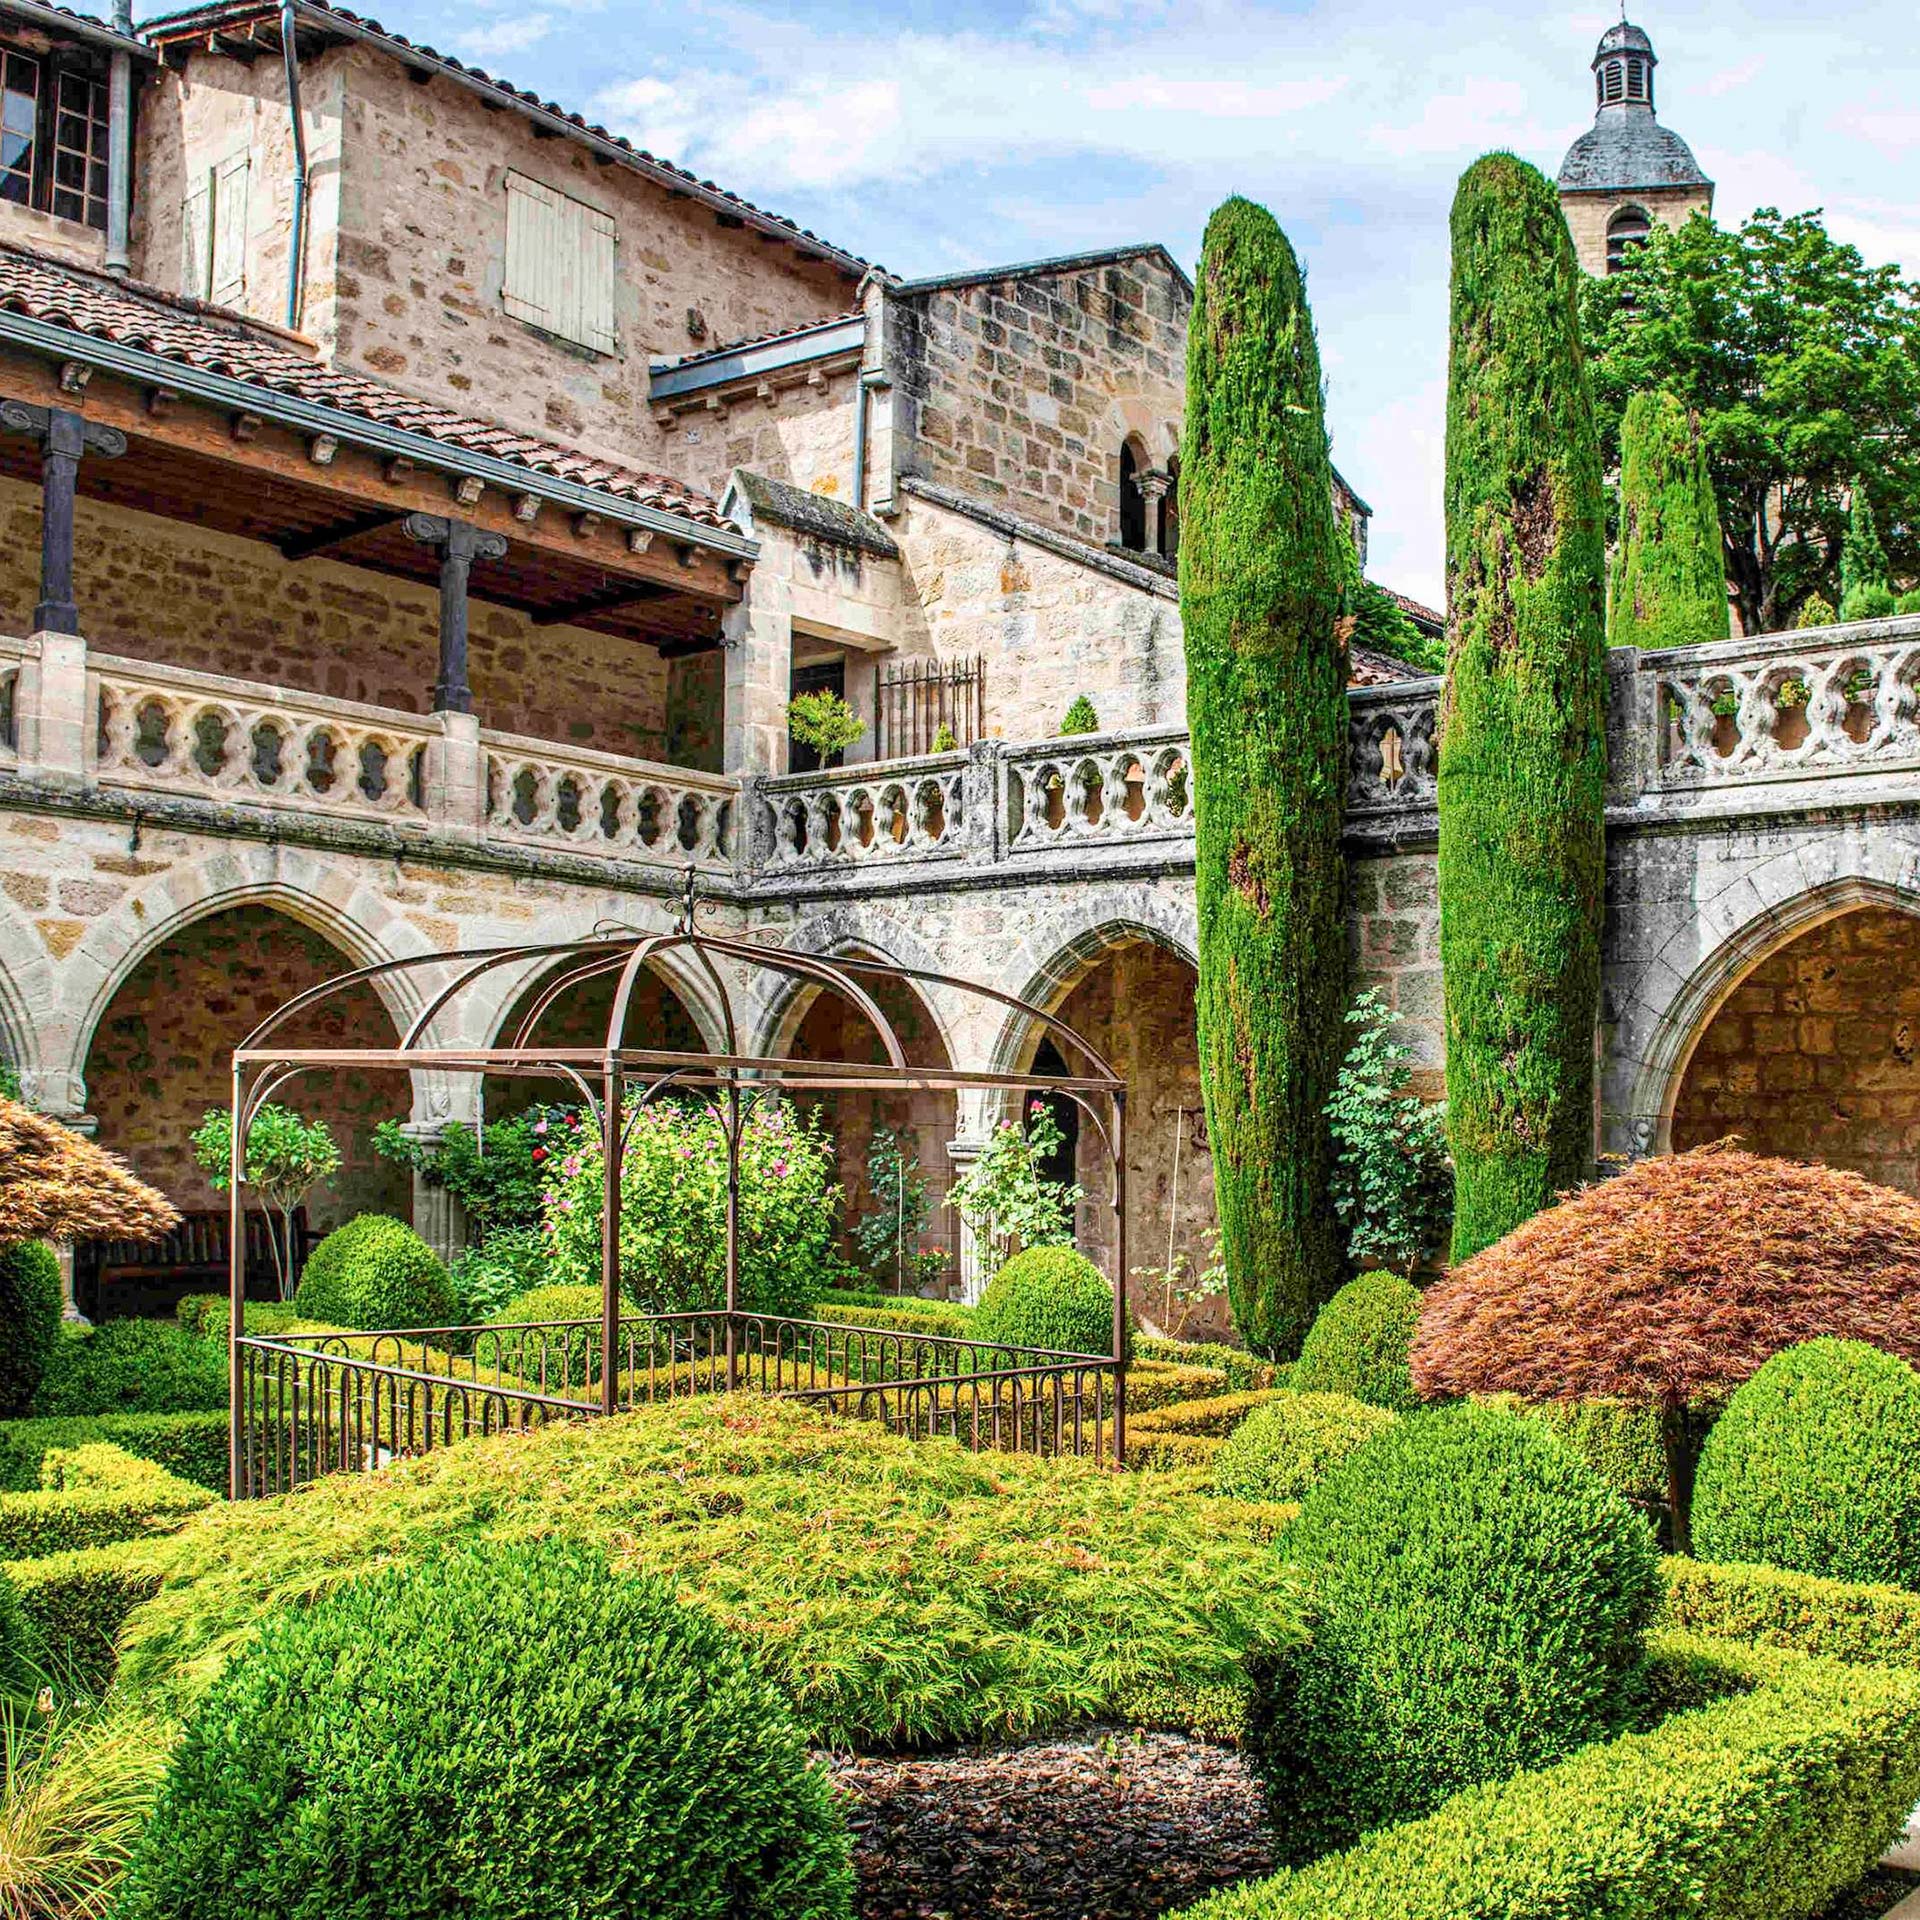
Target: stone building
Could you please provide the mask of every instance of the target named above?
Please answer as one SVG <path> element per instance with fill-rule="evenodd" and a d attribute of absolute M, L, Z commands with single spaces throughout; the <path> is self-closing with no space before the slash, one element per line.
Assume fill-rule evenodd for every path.
<path fill-rule="evenodd" d="M 1656 222 L 1675 228 L 1696 211 L 1712 213 L 1713 189 L 1683 138 L 1660 123 L 1655 110 L 1655 53 L 1648 33 L 1623 18 L 1603 34 L 1592 61 L 1596 95 L 1595 124 L 1569 147 L 1558 176 L 1559 199 L 1583 270 L 1597 276 L 1616 270 L 1629 249 L 1643 242 Z"/>
<path fill-rule="evenodd" d="M 203 1110 L 226 1099 L 228 1053 L 260 1013 L 336 970 L 407 955 L 671 924 L 689 867 L 720 924 L 817 952 L 862 952 L 973 979 L 1062 1013 L 1125 1069 L 1130 1088 L 1128 1235 L 1133 1265 L 1203 1258 L 1212 1197 L 1193 1031 L 1192 821 L 1176 574 L 1186 275 L 1162 247 L 1135 246 L 935 279 L 905 280 L 514 88 L 317 0 L 204 7 L 130 33 L 30 0 L 0 0 L 10 127 L 33 130 L 0 183 L 0 586 L 0 1048 L 41 1108 L 96 1131 L 192 1210 L 213 1203 L 182 1143 Z M 1903 918 L 1920 898 L 1920 625 L 1908 620 L 1616 662 L 1604 1098 L 1596 1144 L 1635 1153 L 1724 1128 L 1920 1187 L 1920 1118 Z M 1389 657 L 1356 656 L 1348 820 L 1355 980 L 1382 986 L 1431 1083 L 1441 1061 L 1432 767 L 1436 686 Z M 402 1116 L 421 1134 L 498 1109 L 507 1090 L 420 1072 L 410 1083 L 313 1077 L 295 1103 L 331 1121 L 347 1161 L 313 1204 L 316 1226 L 377 1204 L 458 1236 L 367 1144 L 375 1120 Z M 938 1189 L 1004 1117 L 985 1097 L 923 1094 L 834 1113 L 856 1209 L 871 1130 L 904 1127 Z M 886 1008 L 923 1062 L 1025 1068 L 1050 1042 L 1026 1021 L 903 984 Z M 746 1006 L 752 1048 L 805 1056 L 874 1044 L 804 989 Z M 693 1047 L 723 1034 L 710 981 L 665 959 L 628 1029 Z M 793 692 L 840 689 L 868 726 L 840 765 L 812 766 L 788 738 Z M 376 976 L 300 1041 L 390 1038 L 423 1011 L 404 976 Z M 532 961 L 471 1006 L 447 1046 L 489 1044 L 537 1003 L 545 973 Z M 1098 1156 L 1077 1147 L 1085 1244 L 1113 1243 Z M 1368 508 L 1342 479 L 1336 505 L 1364 558 Z M 1061 738 L 1066 709 L 1084 694 L 1099 730 Z"/>

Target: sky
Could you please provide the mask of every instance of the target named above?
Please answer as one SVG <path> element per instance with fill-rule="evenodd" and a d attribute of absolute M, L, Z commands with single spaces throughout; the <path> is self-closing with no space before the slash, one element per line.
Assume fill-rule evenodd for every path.
<path fill-rule="evenodd" d="M 907 0 L 883 8 L 834 1 L 674 0 L 664 7 L 619 0 L 381 0 L 383 23 L 569 106 L 846 248 L 908 277 L 1156 239 L 1192 270 L 1208 211 L 1231 192 L 1259 199 L 1275 212 L 1304 261 L 1324 361 L 1334 460 L 1374 510 L 1371 572 L 1390 586 L 1440 605 L 1448 206 L 1458 173 L 1481 151 L 1508 146 L 1551 172 L 1593 113 L 1589 59 L 1611 11 L 1312 0 L 1286 5 L 1210 0 Z M 1658 52 L 1657 107 L 1717 183 L 1716 216 L 1732 224 L 1760 205 L 1824 210 L 1836 235 L 1920 279 L 1920 47 L 1909 0 L 1853 0 L 1826 16 L 1796 0 L 1634 1 Z"/>

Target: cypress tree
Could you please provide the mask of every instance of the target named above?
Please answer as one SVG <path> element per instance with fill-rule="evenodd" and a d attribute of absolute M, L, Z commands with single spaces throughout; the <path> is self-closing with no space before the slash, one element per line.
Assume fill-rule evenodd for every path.
<path fill-rule="evenodd" d="M 1590 1167 L 1604 870 L 1605 686 L 1602 474 L 1576 316 L 1578 269 L 1553 189 L 1535 169 L 1509 154 L 1490 154 L 1466 171 L 1455 197 L 1445 491 L 1450 637 L 1438 743 L 1439 873 L 1447 1042 L 1448 1132 L 1457 1174 L 1453 1257 L 1461 1260 L 1501 1237 L 1583 1177 Z"/>
<path fill-rule="evenodd" d="M 1885 617 L 1895 612 L 1897 603 L 1888 583 L 1889 566 L 1871 503 L 1863 487 L 1856 483 L 1841 558 L 1842 595 L 1838 617 L 1844 621 Z"/>
<path fill-rule="evenodd" d="M 1345 782 L 1349 559 L 1333 511 L 1319 356 L 1300 269 L 1286 237 L 1266 210 L 1236 197 L 1210 218 L 1190 325 L 1182 477 L 1181 595 L 1195 779 L 1200 957 L 1197 1011 L 1203 1083 L 1235 1324 L 1257 1352 L 1295 1354 L 1317 1309 L 1345 1277 L 1329 1187 L 1332 1153 L 1326 1110 L 1343 1048 L 1345 984 L 1341 829 Z"/>
<path fill-rule="evenodd" d="M 1682 402 L 1663 390 L 1636 394 L 1627 404 L 1621 427 L 1620 534 L 1611 577 L 1608 638 L 1612 645 L 1650 649 L 1698 644 L 1729 638 L 1730 621 L 1721 527 L 1704 442 Z"/>

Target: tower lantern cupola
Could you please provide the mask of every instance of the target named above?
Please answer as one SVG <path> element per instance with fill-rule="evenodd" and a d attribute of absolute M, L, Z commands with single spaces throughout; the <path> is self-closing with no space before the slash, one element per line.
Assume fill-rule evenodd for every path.
<path fill-rule="evenodd" d="M 1713 188 L 1682 137 L 1660 124 L 1654 109 L 1654 70 L 1657 60 L 1650 37 L 1642 28 L 1622 18 L 1602 35 L 1591 62 L 1596 98 L 1594 124 L 1569 147 L 1557 180 L 1560 200 L 1582 267 L 1596 275 L 1618 270 L 1658 224 L 1676 227 L 1696 210 L 1711 212 Z"/>
<path fill-rule="evenodd" d="M 1597 108 L 1620 105 L 1637 105 L 1651 110 L 1654 104 L 1653 71 L 1657 61 L 1649 36 L 1641 28 L 1622 19 L 1603 36 L 1591 64 L 1595 75 Z"/>

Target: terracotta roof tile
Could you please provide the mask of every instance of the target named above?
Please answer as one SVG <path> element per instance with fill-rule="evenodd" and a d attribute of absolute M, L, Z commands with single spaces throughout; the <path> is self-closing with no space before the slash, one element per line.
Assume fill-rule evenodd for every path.
<path fill-rule="evenodd" d="M 293 343 L 230 311 L 137 285 L 95 276 L 16 247 L 0 246 L 0 309 L 234 379 L 269 393 L 278 393 L 398 428 L 461 451 L 483 452 L 529 470 L 567 479 L 608 495 L 713 528 L 732 530 L 713 498 L 668 477 L 621 465 L 399 392 L 359 372 L 319 362 Z"/>

